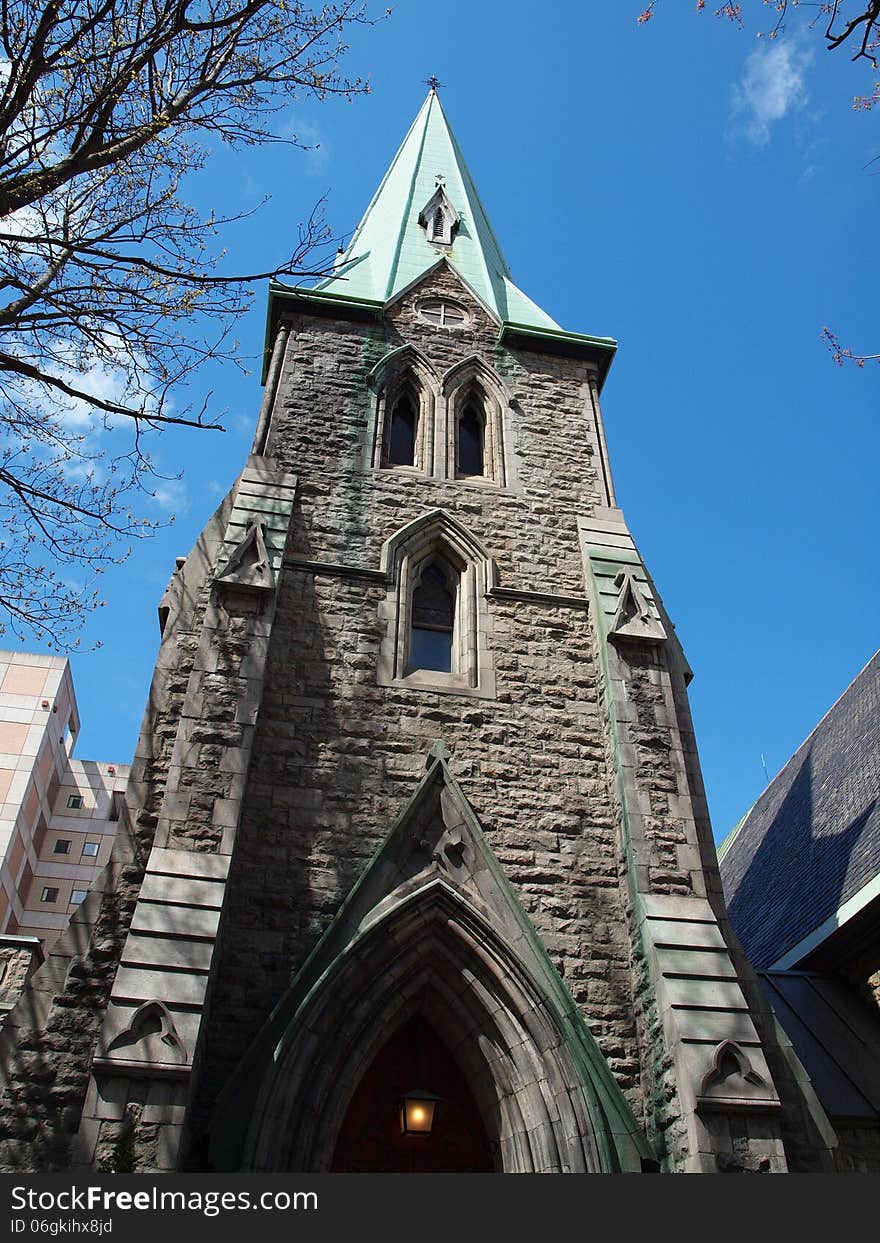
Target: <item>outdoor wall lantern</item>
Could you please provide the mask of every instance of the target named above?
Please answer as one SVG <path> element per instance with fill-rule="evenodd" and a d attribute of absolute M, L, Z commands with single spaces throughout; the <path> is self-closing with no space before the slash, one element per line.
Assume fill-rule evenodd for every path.
<path fill-rule="evenodd" d="M 403 1135 L 430 1136 L 432 1128 L 436 1104 L 441 1098 L 425 1090 L 415 1089 L 401 1096 L 400 1108 L 401 1130 Z"/>

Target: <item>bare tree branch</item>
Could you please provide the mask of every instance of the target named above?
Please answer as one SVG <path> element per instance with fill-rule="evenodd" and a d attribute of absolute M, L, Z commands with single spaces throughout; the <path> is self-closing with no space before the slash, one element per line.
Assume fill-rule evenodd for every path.
<path fill-rule="evenodd" d="M 126 553 L 125 542 L 149 534 L 156 526 L 135 515 L 128 498 L 148 497 L 156 474 L 144 434 L 172 425 L 221 430 L 204 405 L 193 411 L 180 402 L 180 392 L 198 366 L 210 359 L 236 359 L 232 327 L 251 298 L 253 282 L 275 275 L 298 278 L 327 271 L 316 251 L 331 240 L 319 206 L 302 228 L 295 252 L 270 270 L 226 275 L 216 248 L 219 229 L 246 216 L 201 216 L 181 196 L 185 178 L 204 166 L 212 137 L 239 146 L 298 141 L 275 132 L 272 120 L 292 99 L 355 95 L 368 89 L 363 79 L 345 77 L 339 68 L 349 27 L 369 21 L 360 0 L 311 6 L 296 0 L 1 0 L 0 5 L 0 630 L 69 646 L 87 611 L 98 603 L 93 576 Z M 67 577 L 65 565 L 90 580 L 87 588 Z"/>

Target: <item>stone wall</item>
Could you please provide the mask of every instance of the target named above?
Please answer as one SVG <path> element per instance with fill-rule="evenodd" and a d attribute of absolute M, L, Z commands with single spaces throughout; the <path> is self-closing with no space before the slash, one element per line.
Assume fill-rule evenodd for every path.
<path fill-rule="evenodd" d="M 42 962 L 44 957 L 39 939 L 34 937 L 18 937 L 7 935 L 0 937 L 0 1026 L 19 999 L 29 978 Z"/>
<path fill-rule="evenodd" d="M 779 1107 L 719 923 L 718 884 L 677 644 L 630 648 L 626 660 L 608 644 L 608 580 L 601 586 L 596 564 L 642 565 L 603 472 L 592 365 L 579 359 L 508 350 L 498 344 L 498 326 L 443 265 L 376 319 L 364 323 L 285 311 L 286 353 L 258 453 L 173 580 L 161 608 L 166 627 L 113 862 L 9 1018 L 6 1065 L 13 1089 L 0 1103 L 5 1168 L 64 1168 L 72 1162 L 138 1170 L 174 1167 L 189 1088 L 181 1070 L 174 1100 L 165 1099 L 145 1027 L 134 1088 L 113 1058 L 111 990 L 123 947 L 157 931 L 148 918 L 158 902 L 166 923 L 192 904 L 190 879 L 223 854 L 224 890 L 207 904 L 218 939 L 176 1018 L 193 1082 L 182 1165 L 208 1169 L 207 1142 L 216 1101 L 260 1029 L 411 798 L 438 739 L 452 751 L 449 767 L 665 1169 L 785 1168 L 771 1124 L 745 1122 L 742 1106 Z M 479 640 L 491 647 L 494 680 L 478 694 L 379 676 L 389 586 L 382 557 L 392 535 L 438 509 L 452 515 L 490 559 Z M 435 377 L 476 355 L 501 378 L 507 484 L 370 465 L 377 416 L 376 365 L 401 346 L 414 345 Z M 257 625 L 241 601 L 218 625 L 215 584 L 225 532 L 245 532 L 253 508 L 268 524 L 281 510 L 270 621 Z M 168 982 L 188 983 L 151 941 L 157 955 L 119 993 L 134 1022 L 146 1002 L 168 1017 Z M 470 307 L 468 327 L 443 329 L 418 318 L 419 297 L 447 296 Z M 84 1114 L 89 1068 L 103 1022 L 104 1049 Z M 154 871 L 142 895 L 142 923 L 128 932 L 146 868 Z M 735 1122 L 727 1118 L 731 1082 L 751 1075 L 734 1095 Z M 287 480 L 284 503 L 270 491 L 271 481 Z M 729 1049 L 732 1014 L 741 1044 Z M 170 939 L 190 937 L 183 918 Z M 236 773 L 234 801 L 223 773 Z M 223 888 L 202 877 L 199 892 Z"/>
<path fill-rule="evenodd" d="M 370 578 L 295 569 L 303 561 L 376 572 L 383 542 L 406 523 L 439 506 L 452 512 L 496 559 L 500 588 L 585 598 L 576 518 L 605 500 L 597 474 L 597 439 L 585 364 L 567 359 L 513 355 L 496 347 L 497 329 L 452 276 L 441 271 L 418 292 L 448 293 L 469 304 L 476 322 L 467 331 L 445 331 L 420 322 L 406 296 L 381 327 L 318 320 L 293 322 L 271 427 L 269 450 L 285 470 L 298 474 L 300 488 L 274 630 L 242 823 L 230 876 L 210 1022 L 215 1037 L 207 1042 L 199 1094 L 192 1121 L 195 1166 L 218 1092 L 418 784 L 431 743 L 441 737 L 453 751 L 451 765 L 504 868 L 637 1114 L 642 1111 L 629 971 L 629 937 L 619 892 L 616 832 L 598 703 L 598 676 L 587 608 L 549 599 L 490 601 L 497 693 L 494 701 L 376 683 L 384 586 Z M 507 431 L 516 485 L 504 490 L 486 482 L 437 480 L 410 472 L 366 468 L 373 402 L 366 375 L 389 349 L 414 342 L 440 374 L 476 351 L 503 376 L 512 398 Z"/>
<path fill-rule="evenodd" d="M 111 860 L 38 971 L 32 976 L 0 1033 L 0 1068 L 4 1087 L 0 1101 L 0 1170 L 62 1170 L 77 1160 L 74 1147 L 90 1079 L 89 1071 L 122 951 L 138 899 L 162 801 L 178 721 L 198 641 L 207 588 L 205 564 L 197 549 L 188 570 L 178 570 L 166 599 L 172 607 L 159 654 Z"/>

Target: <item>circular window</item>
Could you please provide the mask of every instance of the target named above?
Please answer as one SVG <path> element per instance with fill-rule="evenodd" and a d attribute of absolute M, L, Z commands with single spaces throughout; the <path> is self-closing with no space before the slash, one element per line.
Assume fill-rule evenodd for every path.
<path fill-rule="evenodd" d="M 417 307 L 417 312 L 422 319 L 437 326 L 448 327 L 465 327 L 470 321 L 470 314 L 464 306 L 456 302 L 445 299 L 433 298 L 421 301 Z"/>

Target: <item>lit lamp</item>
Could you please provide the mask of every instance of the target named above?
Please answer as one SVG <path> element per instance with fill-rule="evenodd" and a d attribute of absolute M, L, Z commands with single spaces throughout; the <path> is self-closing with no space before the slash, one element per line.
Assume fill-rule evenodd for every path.
<path fill-rule="evenodd" d="M 419 1089 L 415 1089 L 401 1096 L 400 1110 L 401 1130 L 403 1135 L 429 1136 L 432 1129 L 436 1104 L 441 1098 L 432 1093 Z"/>

